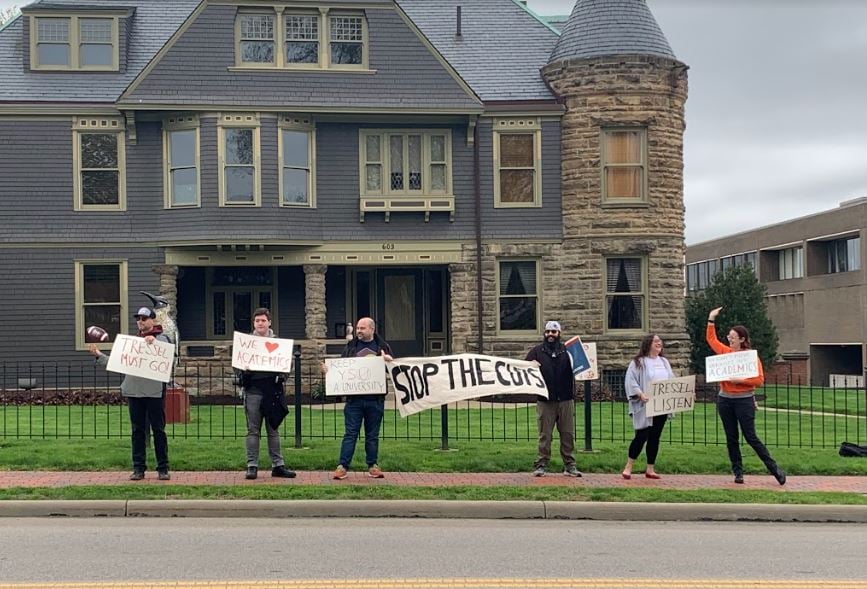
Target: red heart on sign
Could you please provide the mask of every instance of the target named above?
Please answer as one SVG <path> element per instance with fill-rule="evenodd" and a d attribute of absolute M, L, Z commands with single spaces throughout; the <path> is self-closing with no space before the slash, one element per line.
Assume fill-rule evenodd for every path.
<path fill-rule="evenodd" d="M 271 353 L 279 347 L 279 344 L 277 343 L 265 342 L 265 346 L 269 353 Z"/>

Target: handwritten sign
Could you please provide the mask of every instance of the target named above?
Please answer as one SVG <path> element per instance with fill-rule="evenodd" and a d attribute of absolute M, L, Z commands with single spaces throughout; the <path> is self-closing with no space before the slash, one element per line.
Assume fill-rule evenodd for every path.
<path fill-rule="evenodd" d="M 398 409 L 403 417 L 434 407 L 461 400 L 496 394 L 534 394 L 548 399 L 548 391 L 537 363 L 475 354 L 461 354 L 457 355 L 426 358 L 400 358 L 386 364 L 394 386 Z"/>
<path fill-rule="evenodd" d="M 647 416 L 663 415 L 692 410 L 695 403 L 695 374 L 690 376 L 680 377 L 652 382 L 647 395 L 649 399 L 646 406 Z"/>
<path fill-rule="evenodd" d="M 326 396 L 386 394 L 386 369 L 383 358 L 376 356 L 326 359 L 325 363 L 327 368 L 326 377 Z"/>
<path fill-rule="evenodd" d="M 582 345 L 591 367 L 585 371 L 575 375 L 575 380 L 578 381 L 595 380 L 599 378 L 596 343 L 583 342 Z"/>
<path fill-rule="evenodd" d="M 149 345 L 144 338 L 122 334 L 118 334 L 113 344 L 106 367 L 109 371 L 146 378 L 166 383 L 171 380 L 175 349 L 173 344 L 154 339 Z"/>
<path fill-rule="evenodd" d="M 293 350 L 294 340 L 250 335 L 235 331 L 233 339 L 232 367 L 242 370 L 288 373 L 292 371 L 293 363 Z"/>
<path fill-rule="evenodd" d="M 756 350 L 747 350 L 740 352 L 734 352 L 706 357 L 706 382 L 718 382 L 728 380 L 732 378 L 751 378 L 759 375 L 759 362 Z"/>

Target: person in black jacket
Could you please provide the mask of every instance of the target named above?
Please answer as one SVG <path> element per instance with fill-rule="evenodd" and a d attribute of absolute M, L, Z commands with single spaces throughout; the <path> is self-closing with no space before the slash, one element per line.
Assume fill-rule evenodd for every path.
<path fill-rule="evenodd" d="M 275 408 L 279 408 L 285 404 L 283 385 L 286 375 L 281 373 L 245 370 L 241 374 L 244 396 L 244 405 L 247 424 L 246 449 L 246 467 L 245 478 L 252 481 L 258 477 L 258 463 L 261 429 L 264 421 L 267 434 L 267 446 L 272 466 L 271 477 L 294 478 L 297 474 L 286 467 L 281 451 L 280 437 L 277 428 L 282 418 L 276 420 L 278 425 L 273 425 L 274 420 L 269 418 L 269 413 Z M 252 335 L 263 337 L 275 337 L 271 327 L 271 314 L 268 308 L 258 308 L 254 311 Z"/>
<path fill-rule="evenodd" d="M 540 397 L 537 401 L 537 420 L 539 431 L 538 457 L 534 463 L 533 476 L 544 476 L 550 460 L 553 429 L 556 424 L 560 440 L 560 452 L 564 465 L 563 475 L 581 478 L 582 474 L 577 468 L 574 454 L 575 434 L 574 379 L 570 357 L 565 347 L 560 341 L 561 327 L 558 321 L 547 321 L 542 343 L 532 348 L 526 356 L 526 360 L 538 362 L 549 394 L 548 400 Z"/>
<path fill-rule="evenodd" d="M 341 480 L 347 477 L 361 428 L 363 422 L 365 430 L 365 450 L 368 475 L 373 478 L 383 478 L 384 474 L 377 463 L 378 457 L 379 434 L 384 414 L 385 395 L 352 395 L 347 398 L 344 408 L 345 432 L 341 445 L 339 463 L 333 474 L 334 479 Z M 340 357 L 357 357 L 369 355 L 382 356 L 385 362 L 392 361 L 392 352 L 388 343 L 377 335 L 374 321 L 367 316 L 358 320 L 356 327 L 356 334 L 346 345 Z"/>

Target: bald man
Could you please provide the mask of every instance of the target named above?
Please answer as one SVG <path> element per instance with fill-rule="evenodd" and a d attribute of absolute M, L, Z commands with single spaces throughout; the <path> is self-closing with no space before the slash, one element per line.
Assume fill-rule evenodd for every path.
<path fill-rule="evenodd" d="M 378 456 L 379 434 L 384 414 L 385 394 L 376 395 L 356 395 L 348 396 L 344 408 L 345 432 L 341 445 L 339 463 L 333 474 L 334 479 L 341 480 L 347 477 L 361 428 L 363 422 L 365 433 L 365 451 L 368 475 L 373 478 L 384 478 L 383 472 L 377 464 Z M 343 357 L 359 357 L 371 355 L 382 356 L 386 362 L 392 360 L 392 352 L 388 343 L 377 335 L 375 323 L 369 316 L 357 320 L 355 335 L 346 345 L 341 355 Z"/>

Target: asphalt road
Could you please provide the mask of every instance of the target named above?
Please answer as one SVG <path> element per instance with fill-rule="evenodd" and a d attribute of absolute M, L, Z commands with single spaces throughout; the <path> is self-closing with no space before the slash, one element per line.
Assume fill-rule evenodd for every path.
<path fill-rule="evenodd" d="M 307 581 L 338 579 L 354 582 L 362 579 L 383 581 L 382 587 L 393 587 L 393 579 L 512 579 L 520 586 L 538 585 L 541 579 L 655 579 L 660 587 L 699 586 L 702 580 L 775 580 L 802 581 L 781 586 L 820 587 L 833 580 L 852 580 L 851 587 L 867 587 L 867 534 L 863 525 L 835 524 L 712 523 L 374 519 L 286 519 L 8 518 L 0 520 L 0 588 L 27 582 L 62 587 L 63 583 L 94 582 L 99 586 L 112 581 L 182 581 L 245 582 L 260 580 Z M 406 587 L 452 586 L 407 582 Z M 673 580 L 691 581 L 678 586 Z M 490 586 L 468 583 L 468 587 Z"/>

